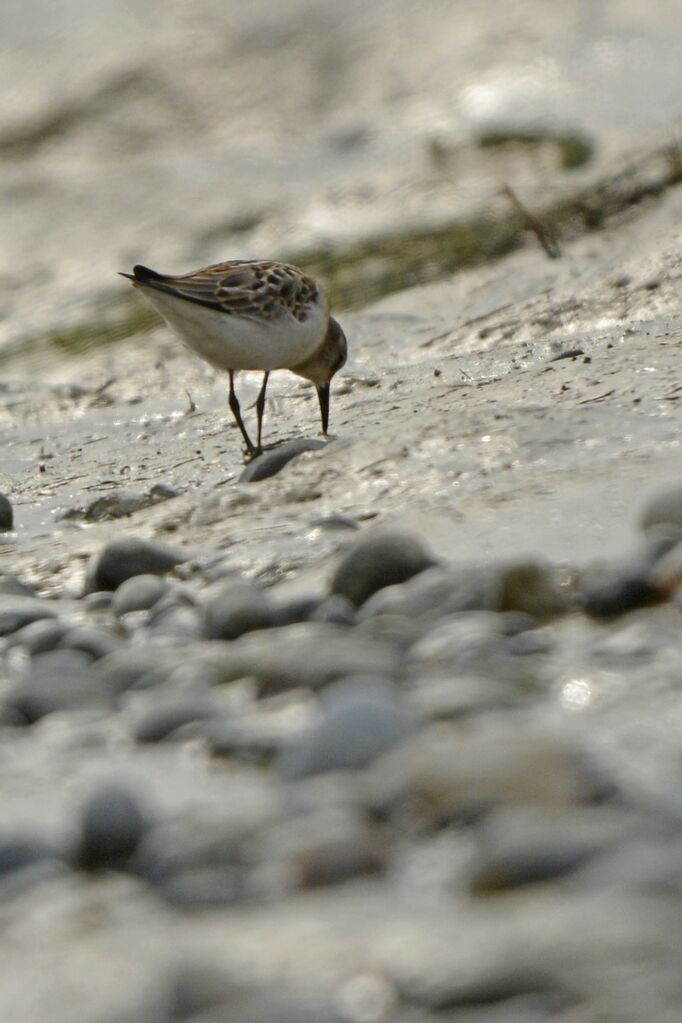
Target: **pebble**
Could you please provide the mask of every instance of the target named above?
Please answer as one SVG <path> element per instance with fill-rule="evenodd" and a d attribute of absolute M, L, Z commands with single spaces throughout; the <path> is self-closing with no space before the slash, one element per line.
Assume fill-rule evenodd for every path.
<path fill-rule="evenodd" d="M 172 652 L 155 649 L 149 649 L 127 646 L 106 655 L 93 666 L 93 673 L 103 688 L 116 696 L 133 687 L 145 676 L 155 671 L 161 671 L 163 680 L 170 672 L 175 663 Z"/>
<path fill-rule="evenodd" d="M 124 537 L 108 543 L 99 554 L 95 556 L 88 569 L 86 580 L 86 591 L 91 592 L 95 590 L 115 590 L 129 578 L 140 575 L 153 574 L 163 574 L 189 558 L 190 554 L 177 548 L 171 547 L 155 541 L 132 537 Z"/>
<path fill-rule="evenodd" d="M 471 611 L 452 615 L 434 623 L 414 644 L 410 651 L 410 665 L 415 672 L 442 676 L 445 671 L 458 675 L 479 676 L 484 679 L 494 679 L 508 683 L 526 684 L 531 671 L 524 659 L 510 656 L 510 638 L 515 636 L 520 625 L 522 633 L 529 621 L 524 617 L 520 622 L 516 612 L 500 613 L 480 611 Z"/>
<path fill-rule="evenodd" d="M 71 627 L 69 622 L 56 618 L 47 618 L 33 622 L 16 631 L 11 638 L 11 646 L 23 646 L 32 656 L 41 654 L 57 648 L 61 640 Z"/>
<path fill-rule="evenodd" d="M 111 601 L 112 609 L 116 615 L 120 616 L 133 611 L 148 610 L 160 600 L 168 590 L 168 582 L 158 575 L 144 574 L 134 576 L 124 581 L 115 592 Z"/>
<path fill-rule="evenodd" d="M 393 679 L 402 672 L 403 660 L 400 652 L 393 644 L 363 637 L 340 626 L 327 623 L 309 622 L 247 634 L 228 644 L 213 641 L 186 651 L 186 659 L 200 674 L 203 670 L 213 676 L 214 684 L 230 682 L 240 678 L 253 678 L 259 683 L 259 696 L 268 696 L 297 687 L 318 689 L 341 677 L 374 675 Z"/>
<path fill-rule="evenodd" d="M 566 874 L 583 865 L 597 853 L 622 841 L 632 826 L 623 816 L 592 808 L 562 808 L 558 811 L 544 806 L 541 811 L 526 807 L 497 809 L 477 830 L 478 851 L 470 880 L 473 891 L 480 895 L 539 882 L 546 882 Z"/>
<path fill-rule="evenodd" d="M 543 806 L 567 806 L 582 802 L 591 796 L 586 772 L 581 770 L 577 752 L 564 737 L 519 718 L 515 723 L 482 726 L 472 731 L 445 722 L 428 726 L 387 753 L 370 768 L 368 792 L 372 795 L 372 805 L 391 808 L 405 800 L 418 800 L 428 814 L 438 821 L 451 820 L 495 805 L 520 804 Z"/>
<path fill-rule="evenodd" d="M 650 606 L 659 603 L 664 599 L 664 595 L 659 587 L 654 584 L 650 571 L 634 568 L 604 569 L 594 573 L 583 582 L 580 602 L 585 613 L 596 618 L 613 618 L 638 608 Z"/>
<path fill-rule="evenodd" d="M 13 508 L 9 499 L 4 493 L 0 492 L 0 531 L 9 531 L 13 529 Z"/>
<path fill-rule="evenodd" d="M 112 785 L 102 788 L 89 797 L 81 812 L 80 831 L 74 850 L 73 857 L 75 864 L 84 870 L 94 870 L 106 868 L 123 868 L 137 849 L 148 827 L 147 818 L 138 801 L 127 789 Z"/>
<path fill-rule="evenodd" d="M 33 657 L 29 673 L 10 690 L 6 697 L 8 706 L 20 714 L 24 723 L 32 724 L 49 714 L 59 711 L 78 710 L 84 707 L 107 707 L 110 702 L 109 694 L 93 673 L 91 667 L 91 658 L 84 652 L 77 650 L 54 650 Z"/>
<path fill-rule="evenodd" d="M 95 591 L 84 595 L 81 599 L 84 606 L 91 611 L 98 611 L 107 610 L 111 607 L 113 599 L 113 595 L 111 591 Z"/>
<path fill-rule="evenodd" d="M 35 592 L 33 588 L 15 575 L 11 574 L 0 574 L 0 595 L 13 595 L 35 597 Z"/>
<path fill-rule="evenodd" d="M 495 568 L 472 565 L 462 565 L 455 569 L 438 567 L 428 568 L 405 583 L 380 589 L 364 603 L 361 613 L 361 619 L 375 615 L 396 614 L 412 619 L 426 617 L 441 617 L 465 611 L 480 610 L 498 611 L 502 601 L 502 589 L 499 571 Z"/>
<path fill-rule="evenodd" d="M 19 836 L 8 836 L 0 838 L 0 879 L 10 873 L 28 868 L 46 861 L 60 861 L 63 857 L 61 851 L 55 846 L 43 840 L 32 837 L 25 837 Z"/>
<path fill-rule="evenodd" d="M 550 565 L 533 561 L 522 561 L 503 566 L 501 573 L 501 611 L 517 611 L 542 621 L 564 613 L 570 608 L 572 602 L 571 597 L 565 588 L 560 587 L 556 578 L 556 572 Z"/>
<path fill-rule="evenodd" d="M 105 629 L 90 625 L 79 625 L 70 628 L 62 637 L 58 645 L 62 649 L 70 649 L 83 651 L 96 660 L 114 652 L 122 646 L 122 640 Z"/>
<path fill-rule="evenodd" d="M 208 598 L 203 609 L 203 634 L 209 639 L 234 640 L 245 633 L 261 629 L 267 629 L 275 623 L 275 613 L 268 595 L 260 587 L 245 581 L 222 587 Z"/>
<path fill-rule="evenodd" d="M 356 606 L 360 606 L 377 591 L 385 587 L 403 583 L 436 563 L 419 539 L 411 534 L 396 532 L 377 532 L 358 541 L 345 553 L 337 567 L 331 583 L 331 592 L 345 597 Z"/>
<path fill-rule="evenodd" d="M 275 596 L 273 603 L 273 625 L 280 626 L 289 625 L 310 620 L 313 616 L 325 598 L 318 593 L 303 593 L 298 595 L 285 598 Z"/>
<path fill-rule="evenodd" d="M 143 743 L 153 743 L 161 741 L 169 737 L 178 729 L 187 723 L 210 718 L 212 714 L 212 708 L 203 697 L 198 697 L 192 700 L 188 698 L 183 700 L 175 699 L 169 700 L 158 706 L 151 707 L 139 718 L 134 729 L 134 736 L 137 741 Z"/>
<path fill-rule="evenodd" d="M 57 617 L 57 608 L 47 601 L 32 597 L 17 595 L 0 595 L 0 636 L 5 636 L 16 632 L 25 626 L 41 619 Z"/>
<path fill-rule="evenodd" d="M 656 494 L 647 502 L 640 516 L 640 526 L 645 532 L 656 526 L 670 526 L 682 528 L 682 484 L 663 490 Z"/>
<path fill-rule="evenodd" d="M 275 476 L 293 459 L 306 452 L 319 450 L 327 446 L 326 442 L 312 438 L 299 438 L 284 443 L 270 450 L 265 451 L 250 461 L 243 470 L 239 478 L 240 483 L 260 481 Z"/>
<path fill-rule="evenodd" d="M 312 520 L 311 525 L 317 528 L 328 531 L 356 531 L 360 529 L 360 526 L 356 519 L 340 513 L 335 513 L 328 515 L 318 517 Z"/>
<path fill-rule="evenodd" d="M 284 752 L 279 761 L 279 773 L 288 780 L 328 771 L 361 769 L 400 742 L 413 730 L 414 723 L 409 714 L 401 705 L 392 686 L 384 680 L 373 677 L 359 678 L 336 682 L 323 692 L 321 718 L 308 733 L 299 738 Z"/>
<path fill-rule="evenodd" d="M 333 595 L 320 602 L 310 616 L 310 620 L 315 621 L 328 622 L 348 626 L 354 625 L 356 620 L 356 609 L 352 602 L 342 595 Z"/>

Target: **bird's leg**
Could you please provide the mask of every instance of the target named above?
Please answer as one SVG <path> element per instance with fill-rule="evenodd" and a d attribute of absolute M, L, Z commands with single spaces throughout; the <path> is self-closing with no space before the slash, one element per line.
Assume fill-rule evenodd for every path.
<path fill-rule="evenodd" d="M 262 424 L 265 402 L 266 391 L 269 375 L 269 371 L 265 371 L 261 388 L 256 402 L 257 420 L 257 452 L 262 451 L 261 436 L 262 438 Z"/>
<path fill-rule="evenodd" d="M 252 456 L 256 454 L 257 450 L 254 446 L 249 436 L 244 424 L 241 416 L 240 405 L 235 392 L 234 385 L 234 371 L 229 370 L 229 397 L 228 402 L 231 410 L 244 439 L 246 446 L 248 455 Z"/>

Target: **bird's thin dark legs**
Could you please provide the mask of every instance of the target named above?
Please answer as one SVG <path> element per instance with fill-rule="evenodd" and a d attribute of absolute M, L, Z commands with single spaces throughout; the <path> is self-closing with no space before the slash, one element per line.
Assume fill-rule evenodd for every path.
<path fill-rule="evenodd" d="M 235 392 L 234 385 L 234 371 L 229 371 L 229 406 L 245 441 L 247 452 L 250 456 L 256 455 L 257 451 L 250 438 L 244 424 L 241 416 L 240 405 Z"/>
<path fill-rule="evenodd" d="M 261 441 L 262 431 L 262 424 L 265 402 L 266 391 L 269 375 L 269 371 L 265 371 L 261 388 L 256 402 L 257 418 L 257 450 L 259 453 L 262 449 Z"/>

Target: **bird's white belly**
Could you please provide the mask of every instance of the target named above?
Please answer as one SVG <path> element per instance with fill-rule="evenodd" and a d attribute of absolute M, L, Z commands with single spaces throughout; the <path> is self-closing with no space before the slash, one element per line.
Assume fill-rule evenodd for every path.
<path fill-rule="evenodd" d="M 220 369 L 242 370 L 269 370 L 296 366 L 307 360 L 320 346 L 326 334 L 328 319 L 326 303 L 320 303 L 310 308 L 306 321 L 300 322 L 287 312 L 274 320 L 242 319 L 233 314 L 227 314 L 156 291 L 144 289 L 145 295 L 159 311 L 175 334 L 209 363 Z"/>

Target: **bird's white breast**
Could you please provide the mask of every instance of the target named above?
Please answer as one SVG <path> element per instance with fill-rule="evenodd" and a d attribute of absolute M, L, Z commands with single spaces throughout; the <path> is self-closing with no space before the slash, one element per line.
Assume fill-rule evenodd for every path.
<path fill-rule="evenodd" d="M 326 334 L 328 319 L 328 305 L 321 291 L 317 302 L 310 307 L 306 320 L 301 322 L 286 310 L 274 320 L 241 318 L 234 314 L 225 313 L 154 290 L 145 288 L 144 294 L 158 310 L 176 335 L 203 358 L 217 368 L 228 370 L 269 370 L 296 366 L 309 359 L 320 346 Z"/>

